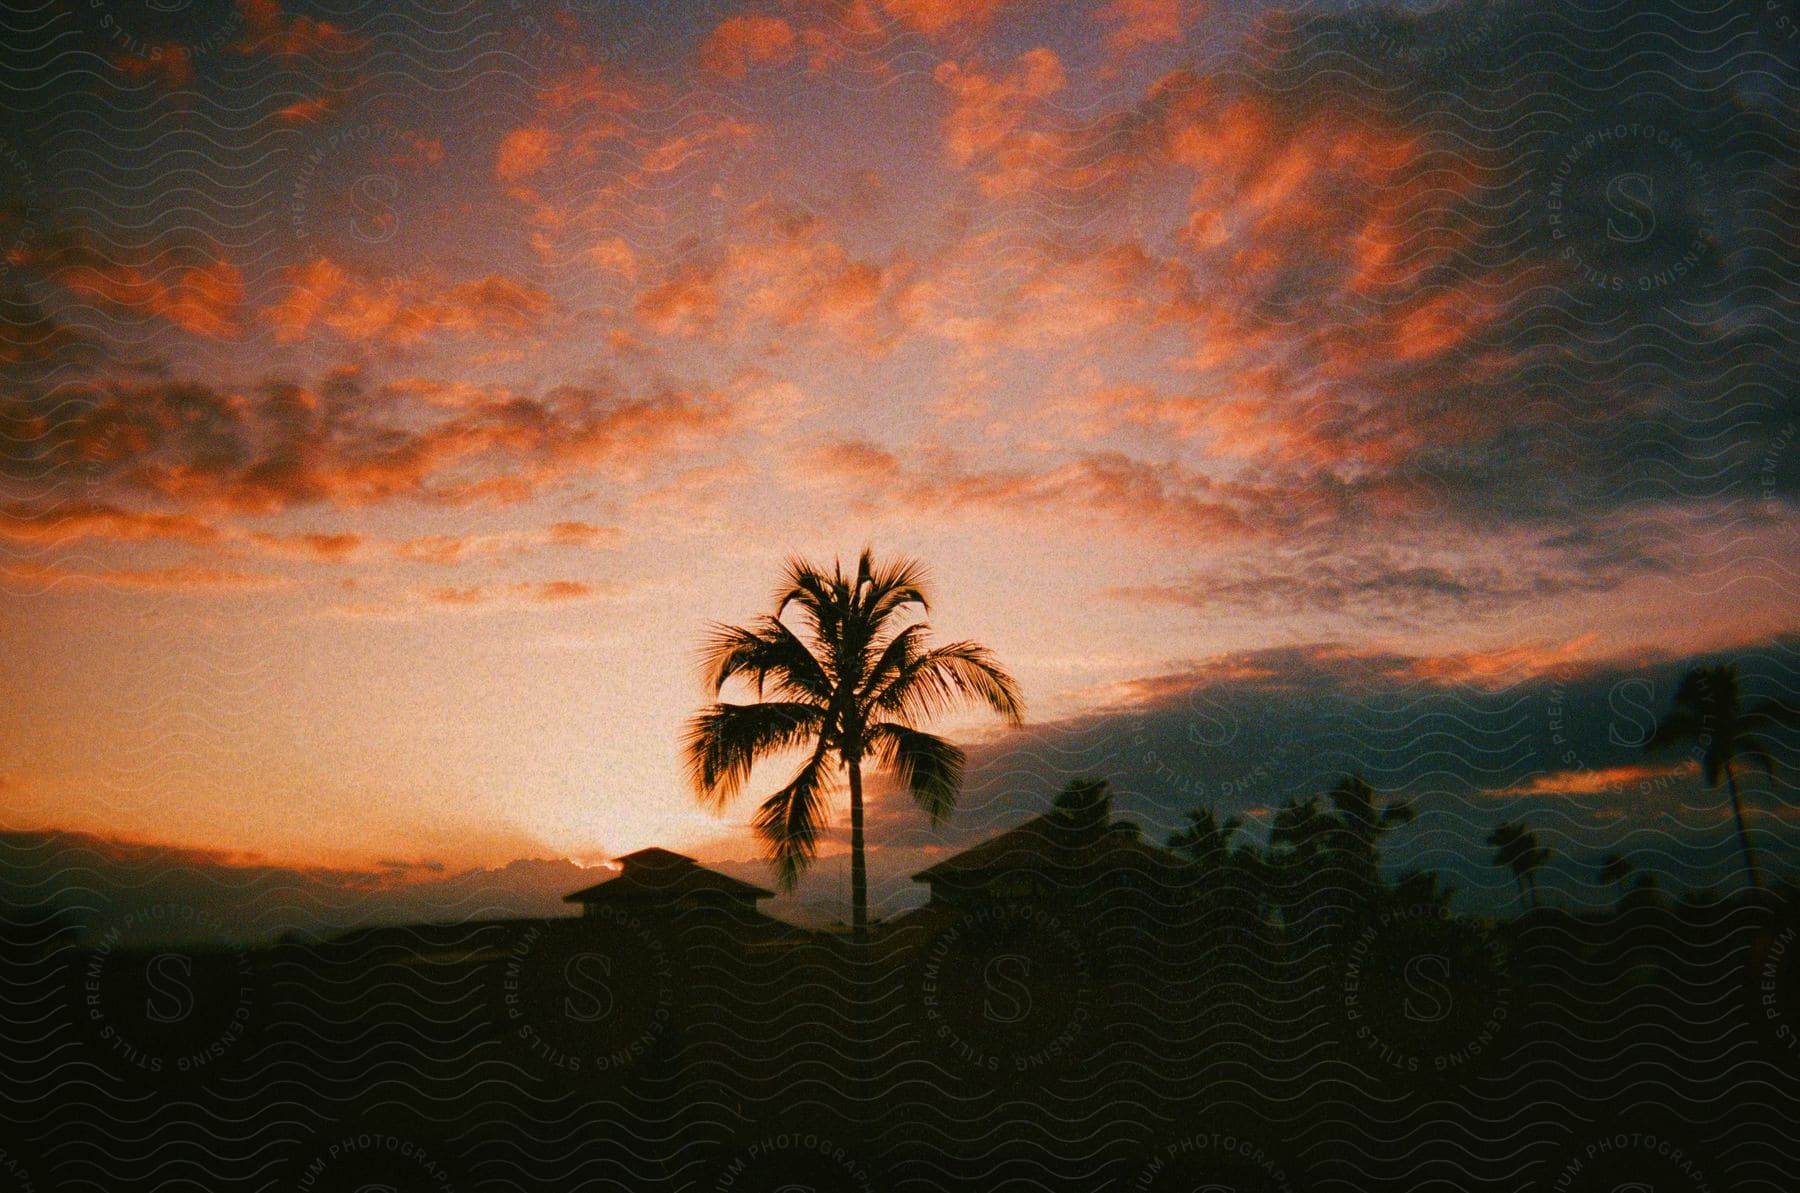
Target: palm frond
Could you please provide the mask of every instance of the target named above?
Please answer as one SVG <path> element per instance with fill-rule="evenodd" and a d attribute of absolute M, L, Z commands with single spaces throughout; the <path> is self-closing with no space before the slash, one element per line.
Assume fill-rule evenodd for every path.
<path fill-rule="evenodd" d="M 918 560 L 903 557 L 887 564 L 870 567 L 870 557 L 865 551 L 863 563 L 868 579 L 861 600 L 862 606 L 873 623 L 880 624 L 907 605 L 916 605 L 926 613 L 930 608 L 927 588 L 929 579 L 927 571 Z"/>
<path fill-rule="evenodd" d="M 687 775 L 697 798 L 718 808 L 739 792 L 760 758 L 798 747 L 821 735 L 825 722 L 825 710 L 813 705 L 793 702 L 766 702 L 744 705 L 715 702 L 689 719 L 682 742 Z"/>
<path fill-rule="evenodd" d="M 826 790 L 827 786 L 826 751 L 822 745 L 788 783 L 761 804 L 753 821 L 754 831 L 767 847 L 781 887 L 790 891 L 816 854 L 818 838 L 826 818 Z"/>
<path fill-rule="evenodd" d="M 811 564 L 798 558 L 791 558 L 786 564 L 782 582 L 775 592 L 773 618 L 779 620 L 791 604 L 801 610 L 801 620 L 816 642 L 827 646 L 841 637 L 841 628 L 846 611 L 842 597 L 842 580 L 828 577 Z"/>
<path fill-rule="evenodd" d="M 823 701 L 830 697 L 832 686 L 826 667 L 787 626 L 774 617 L 762 617 L 750 626 L 715 625 L 700 654 L 702 680 L 710 694 L 716 695 L 730 678 L 741 677 L 752 683 L 760 696 L 767 685 L 781 695 Z"/>
<path fill-rule="evenodd" d="M 980 702 L 1015 726 L 1023 723 L 1023 702 L 1015 680 L 1000 666 L 988 648 L 966 641 L 935 648 L 919 655 L 879 688 L 869 701 L 874 709 L 910 720 L 929 719 L 954 704 Z"/>
<path fill-rule="evenodd" d="M 906 668 L 927 652 L 921 640 L 930 632 L 926 622 L 914 622 L 891 636 L 882 646 L 879 654 L 868 667 L 863 677 L 859 695 L 865 701 L 875 692 L 904 672 Z"/>
<path fill-rule="evenodd" d="M 871 755 L 880 765 L 889 770 L 910 793 L 916 805 L 927 814 L 934 826 L 954 812 L 965 763 L 965 753 L 947 739 L 897 723 L 880 723 L 870 729 L 868 739 Z"/>

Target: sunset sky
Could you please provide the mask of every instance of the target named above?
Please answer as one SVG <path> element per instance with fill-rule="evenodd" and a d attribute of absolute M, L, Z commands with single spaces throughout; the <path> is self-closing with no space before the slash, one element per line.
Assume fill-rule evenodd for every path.
<path fill-rule="evenodd" d="M 679 725 L 703 698 L 693 660 L 707 624 L 763 613 L 784 558 L 913 553 L 932 569 L 937 635 L 984 641 L 1022 682 L 1030 724 L 1006 737 L 978 716 L 943 726 L 972 749 L 971 817 L 932 839 L 878 789 L 873 869 L 891 887 L 932 847 L 1012 822 L 1073 773 L 1111 773 L 1125 812 L 1162 829 L 1197 802 L 1266 810 L 1325 773 L 1357 767 L 1428 808 L 1411 848 L 1471 854 L 1501 814 L 1531 814 L 1572 867 L 1611 840 L 1718 843 L 1719 879 L 1734 872 L 1722 807 L 1680 755 L 1643 757 L 1624 725 L 1665 708 L 1687 659 L 1737 659 L 1751 695 L 1795 700 L 1796 357 L 1794 61 L 1783 31 L 1752 12 L 1634 71 L 1570 46 L 1570 28 L 1613 20 L 1564 3 L 1265 6 L 1200 0 L 529 0 L 468 8 L 197 0 L 178 11 L 69 0 L 9 14 L 0 137 L 0 624 L 0 829 L 58 830 L 298 867 L 458 869 L 539 857 L 594 862 L 654 843 L 729 862 L 753 858 L 749 797 L 721 818 L 695 805 L 679 775 Z M 1771 867 L 1795 873 L 1796 789 L 1757 777 L 1752 801 Z M 1324 731 L 1257 770 L 1251 743 L 1283 717 Z M 1582 742 L 1559 739 L 1564 687 Z M 1153 761 L 1141 742 L 1149 718 L 1169 742 Z"/>

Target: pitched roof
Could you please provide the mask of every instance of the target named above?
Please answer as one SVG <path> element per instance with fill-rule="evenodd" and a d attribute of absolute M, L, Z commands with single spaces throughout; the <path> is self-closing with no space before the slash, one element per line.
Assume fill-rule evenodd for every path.
<path fill-rule="evenodd" d="M 1051 814 L 1043 814 L 912 875 L 914 881 L 929 883 L 971 877 L 978 874 L 1011 869 L 1070 870 L 1123 867 L 1159 871 L 1184 869 L 1190 864 L 1178 855 L 1141 840 L 1135 833 L 1078 831 Z"/>
<path fill-rule="evenodd" d="M 564 902 L 583 903 L 619 898 L 667 901 L 694 894 L 722 894 L 754 900 L 772 896 L 773 892 L 699 865 L 694 859 L 662 848 L 651 847 L 617 858 L 621 870 L 612 877 L 565 896 Z"/>

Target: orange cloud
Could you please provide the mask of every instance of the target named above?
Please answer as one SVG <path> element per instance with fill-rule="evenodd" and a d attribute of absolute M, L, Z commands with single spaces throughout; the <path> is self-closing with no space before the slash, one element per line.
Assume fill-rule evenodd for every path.
<path fill-rule="evenodd" d="M 317 96 L 300 100 L 280 108 L 273 113 L 273 118 L 278 121 L 291 124 L 313 123 L 322 119 L 334 109 L 336 101 L 326 96 Z"/>
<path fill-rule="evenodd" d="M 960 26 L 979 28 L 985 26 L 999 13 L 1017 0 L 879 0 L 881 7 L 891 16 L 913 30 L 930 35 L 940 35 Z"/>
<path fill-rule="evenodd" d="M 514 182 L 530 177 L 550 162 L 561 144 L 559 135 L 548 129 L 537 127 L 525 127 L 506 133 L 497 151 L 495 170 L 496 176 L 501 182 Z"/>
<path fill-rule="evenodd" d="M 1106 42 L 1116 55 L 1147 45 L 1176 41 L 1181 38 L 1186 14 L 1184 0 L 1112 0 L 1094 14 L 1096 21 L 1111 28 Z"/>
<path fill-rule="evenodd" d="M 430 601 L 444 605 L 470 607 L 499 603 L 507 605 L 532 604 L 549 605 L 601 599 L 616 594 L 619 590 L 616 586 L 564 579 L 540 582 L 518 582 L 502 586 L 442 586 L 428 589 L 423 593 Z"/>
<path fill-rule="evenodd" d="M 140 52 L 121 52 L 113 54 L 109 59 L 114 68 L 128 79 L 154 79 L 170 90 L 181 90 L 193 86 L 194 78 L 192 55 L 186 46 L 174 41 L 160 41 L 148 45 Z"/>
<path fill-rule="evenodd" d="M 497 274 L 447 286 L 439 278 L 404 276 L 364 281 L 330 258 L 315 258 L 288 270 L 289 291 L 282 299 L 261 311 L 280 343 L 298 342 L 318 325 L 348 339 L 410 345 L 437 333 L 490 336 L 528 332 L 540 326 L 553 309 L 553 298 L 542 288 Z"/>
<path fill-rule="evenodd" d="M 790 59 L 796 51 L 796 35 L 793 27 L 783 19 L 760 15 L 731 16 L 720 23 L 700 49 L 700 64 L 704 71 L 717 77 L 733 81 L 744 79 L 752 66 L 780 64 Z"/>
<path fill-rule="evenodd" d="M 662 335 L 693 337 L 719 332 L 743 336 L 753 324 L 766 323 L 795 334 L 830 334 L 858 350 L 879 355 L 892 347 L 901 327 L 900 297 L 910 277 L 910 262 L 885 263 L 854 257 L 833 235 L 823 218 L 764 201 L 743 211 L 734 222 L 734 234 L 716 255 L 684 259 L 636 294 L 631 311 L 647 330 Z"/>
<path fill-rule="evenodd" d="M 1114 452 L 1090 453 L 1040 468 L 971 466 L 961 455 L 941 449 L 924 449 L 911 461 L 864 441 L 836 441 L 814 446 L 793 463 L 792 476 L 797 483 L 829 487 L 848 495 L 854 509 L 865 514 L 894 510 L 1026 520 L 1062 528 L 1080 524 L 1196 543 L 1240 542 L 1268 536 L 1278 528 L 1276 522 L 1259 520 L 1273 504 L 1273 494 L 1176 467 L 1154 465 Z"/>
<path fill-rule="evenodd" d="M 360 552 L 367 541 L 360 535 L 352 533 L 323 533 L 279 534 L 263 532 L 251 535 L 252 541 L 273 553 L 298 558 L 329 562 L 340 561 Z"/>
<path fill-rule="evenodd" d="M 1589 649 L 1598 641 L 1598 633 L 1588 633 L 1561 643 L 1526 643 L 1483 651 L 1410 659 L 1393 677 L 1439 684 L 1463 684 L 1502 689 L 1527 680 L 1579 671 L 1600 661 Z"/>
<path fill-rule="evenodd" d="M 563 387 L 535 397 L 499 390 L 447 410 L 393 391 L 374 401 L 351 374 L 335 374 L 316 390 L 274 383 L 247 392 L 185 382 L 118 383 L 101 388 L 70 386 L 11 404 L 0 413 L 0 435 L 31 439 L 39 447 L 33 459 L 0 466 L 32 479 L 57 468 L 79 469 L 111 502 L 197 512 L 271 513 L 306 504 L 358 506 L 399 499 L 448 504 L 509 503 L 531 496 L 573 472 L 601 467 L 617 477 L 636 477 L 668 457 L 708 443 L 738 418 L 731 400 L 704 392 L 661 391 L 642 397 L 589 388 Z"/>
<path fill-rule="evenodd" d="M 46 247 L 17 250 L 11 259 L 14 264 L 39 270 L 73 297 L 122 314 L 160 318 L 194 335 L 228 339 L 238 334 L 238 315 L 243 296 L 242 274 L 231 261 L 221 258 L 179 270 L 163 270 L 153 274 L 142 268 L 113 259 L 106 251 L 81 239 L 65 239 Z"/>
<path fill-rule="evenodd" d="M 0 577 L 40 593 L 63 586 L 131 590 L 148 590 L 177 593 L 202 593 L 223 590 L 269 590 L 287 586 L 288 582 L 277 576 L 240 571 L 201 564 L 181 564 L 162 567 L 79 570 L 67 565 L 18 562 L 0 566 Z"/>
<path fill-rule="evenodd" d="M 1635 788 L 1639 793 L 1650 794 L 1661 790 L 1676 779 L 1686 779 L 1698 775 L 1697 763 L 1689 761 L 1656 764 L 1648 763 L 1562 771 L 1536 776 L 1524 784 L 1488 792 L 1493 797 L 1614 795 L 1624 794 Z"/>
<path fill-rule="evenodd" d="M 120 542 L 171 540 L 195 545 L 217 543 L 223 537 L 217 527 L 189 515 L 139 511 L 98 503 L 78 503 L 45 509 L 23 508 L 0 510 L 0 537 L 13 541 L 52 545 L 77 539 L 96 539 Z"/>
<path fill-rule="evenodd" d="M 312 57 L 347 54 L 365 48 L 367 42 L 332 23 L 303 16 L 287 17 L 277 0 L 238 0 L 238 8 L 245 21 L 245 33 L 231 47 L 234 52 L 245 55 L 266 54 L 284 58 Z"/>
<path fill-rule="evenodd" d="M 414 130 L 407 129 L 399 132 L 395 139 L 395 144 L 383 155 L 376 158 L 376 164 L 406 169 L 422 170 L 442 165 L 445 153 L 443 142 L 439 138 L 426 136 Z"/>
<path fill-rule="evenodd" d="M 624 80 L 595 66 L 562 76 L 538 92 L 531 117 L 502 137 L 495 156 L 494 173 L 512 199 L 523 204 L 532 227 L 530 242 L 541 257 L 555 259 L 587 252 L 596 241 L 618 238 L 621 228 L 633 228 L 633 244 L 642 245 L 645 234 L 677 219 L 686 204 L 675 196 L 682 187 L 693 188 L 686 196 L 702 204 L 712 201 L 723 180 L 707 172 L 721 154 L 747 144 L 758 131 L 754 125 L 718 109 L 705 89 L 684 91 Z M 565 248 L 565 236 L 585 243 Z"/>
<path fill-rule="evenodd" d="M 1013 190 L 1044 172 L 1037 159 L 1051 157 L 1057 149 L 1054 140 L 1046 133 L 1029 129 L 1027 123 L 1039 103 L 1063 89 L 1067 80 L 1060 59 L 1051 49 L 1037 48 L 1020 55 L 1013 70 L 1004 76 L 989 75 L 977 63 L 942 62 L 932 76 L 951 96 L 952 106 L 945 119 L 945 148 L 952 161 L 963 167 L 979 162 L 988 163 L 982 181 L 983 190 L 993 195 Z"/>

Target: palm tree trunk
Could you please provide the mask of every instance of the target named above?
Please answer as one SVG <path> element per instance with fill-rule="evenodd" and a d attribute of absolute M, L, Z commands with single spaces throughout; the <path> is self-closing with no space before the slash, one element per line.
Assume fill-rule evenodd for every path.
<path fill-rule="evenodd" d="M 1731 800 L 1736 829 L 1743 855 L 1748 879 L 1752 890 L 1760 890 L 1761 886 L 1754 848 L 1748 833 L 1738 788 L 1731 765 L 1727 763 L 1724 768 Z"/>
<path fill-rule="evenodd" d="M 1528 909 L 1530 905 L 1528 897 L 1527 883 L 1523 874 L 1516 874 L 1516 879 L 1520 893 L 1521 905 L 1522 910 Z"/>
<path fill-rule="evenodd" d="M 851 886 L 853 939 L 860 944 L 867 941 L 867 881 L 864 851 L 864 815 L 860 759 L 853 759 L 848 763 L 851 800 Z"/>

